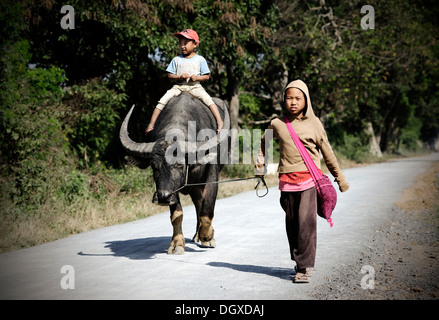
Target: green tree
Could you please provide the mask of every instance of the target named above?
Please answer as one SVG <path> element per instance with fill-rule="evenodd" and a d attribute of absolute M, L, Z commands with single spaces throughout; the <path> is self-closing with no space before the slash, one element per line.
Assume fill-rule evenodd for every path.
<path fill-rule="evenodd" d="M 69 139 L 72 148 L 77 152 L 79 161 L 79 166 L 83 168 L 102 160 L 110 159 L 113 156 L 108 154 L 111 150 L 113 138 L 118 135 L 119 111 L 122 109 L 125 101 L 125 95 L 121 94 L 109 89 L 106 83 L 98 79 L 93 79 L 82 85 L 75 85 L 67 90 L 63 102 L 68 108 L 64 117 L 65 121 L 65 131 Z"/>
<path fill-rule="evenodd" d="M 29 45 L 25 39 L 17 42 L 7 44 L 2 48 L 1 63 L 4 68 L 0 85 L 0 99 L 1 103 L 0 116 L 0 171 L 2 179 L 2 196 L 6 199 L 32 207 L 43 204 L 50 193 L 56 189 L 56 180 L 60 181 L 62 174 L 62 169 L 68 161 L 67 155 L 69 148 L 66 137 L 63 132 L 60 117 L 63 111 L 60 101 L 62 96 L 60 85 L 65 79 L 63 71 L 57 67 L 46 69 L 28 69 L 27 64 L 30 58 Z"/>

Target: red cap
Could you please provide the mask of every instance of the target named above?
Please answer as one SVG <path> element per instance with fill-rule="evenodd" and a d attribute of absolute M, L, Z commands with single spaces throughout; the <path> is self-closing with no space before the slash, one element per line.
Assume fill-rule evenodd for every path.
<path fill-rule="evenodd" d="M 198 35 L 194 30 L 190 29 L 186 29 L 178 33 L 174 33 L 174 36 L 182 36 L 185 38 L 192 40 L 194 40 L 196 44 L 199 44 L 199 39 Z"/>

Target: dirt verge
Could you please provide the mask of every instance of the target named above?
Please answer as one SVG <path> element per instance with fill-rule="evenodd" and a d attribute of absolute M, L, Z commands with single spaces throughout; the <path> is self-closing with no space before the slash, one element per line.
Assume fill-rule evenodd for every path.
<path fill-rule="evenodd" d="M 439 162 L 435 162 L 428 172 L 418 177 L 414 185 L 405 191 L 395 206 L 388 223 L 380 227 L 366 245 L 358 260 L 349 265 L 343 264 L 337 267 L 333 273 L 326 276 L 326 283 L 317 287 L 312 296 L 316 299 L 347 299 L 351 300 L 364 299 L 397 300 L 417 299 L 422 300 L 439 300 Z M 364 274 L 360 273 L 364 267 Z"/>

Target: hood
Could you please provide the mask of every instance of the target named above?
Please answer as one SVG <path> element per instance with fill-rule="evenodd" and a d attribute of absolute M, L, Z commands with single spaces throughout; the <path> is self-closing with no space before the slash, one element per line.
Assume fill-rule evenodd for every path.
<path fill-rule="evenodd" d="M 309 117 L 307 118 L 313 117 L 315 116 L 313 110 L 311 100 L 309 95 L 309 91 L 307 86 L 303 81 L 298 79 L 291 82 L 286 86 L 283 92 L 282 98 L 284 103 L 286 89 L 292 88 L 297 88 L 301 90 L 304 94 L 306 99 L 306 105 L 304 111 L 304 117 Z"/>

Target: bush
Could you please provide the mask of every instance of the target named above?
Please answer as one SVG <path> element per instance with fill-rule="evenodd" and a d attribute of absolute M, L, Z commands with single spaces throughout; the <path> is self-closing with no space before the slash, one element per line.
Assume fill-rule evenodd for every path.
<path fill-rule="evenodd" d="M 71 145 L 77 153 L 79 160 L 79 166 L 82 168 L 87 168 L 101 160 L 105 160 L 107 150 L 116 134 L 119 117 L 117 110 L 122 109 L 125 98 L 125 94 L 120 94 L 108 88 L 105 82 L 96 79 L 81 86 L 76 85 L 66 91 L 64 102 L 68 107 L 69 112 L 65 115 L 66 127 L 66 131 Z"/>
<path fill-rule="evenodd" d="M 408 150 L 409 151 L 415 152 L 419 150 L 418 142 L 420 139 L 421 134 L 422 122 L 421 120 L 415 117 L 411 117 L 410 119 L 409 117 L 408 123 L 405 128 L 403 128 L 401 133 L 400 140 L 402 146 L 399 147 L 401 147 Z"/>
<path fill-rule="evenodd" d="M 8 182 L 3 186 L 9 188 L 2 192 L 10 198 L 13 202 L 22 207 L 25 212 L 30 213 L 34 211 L 47 200 L 56 189 L 64 172 L 63 168 L 69 163 L 67 140 L 62 130 L 62 124 L 59 118 L 63 111 L 60 99 L 62 92 L 60 85 L 65 79 L 62 70 L 58 68 L 36 69 L 28 69 L 27 64 L 30 58 L 28 41 L 20 41 L 5 47 L 1 58 L 1 63 L 4 67 L 4 74 L 1 82 L 0 99 L 2 106 L 0 114 L 0 173 Z"/>
<path fill-rule="evenodd" d="M 370 157 L 369 144 L 364 144 L 361 138 L 344 132 L 343 135 L 342 143 L 337 145 L 336 146 L 337 151 L 344 155 L 345 157 L 358 163 L 363 162 L 366 158 Z"/>

